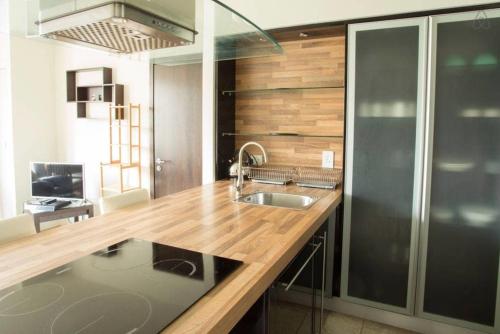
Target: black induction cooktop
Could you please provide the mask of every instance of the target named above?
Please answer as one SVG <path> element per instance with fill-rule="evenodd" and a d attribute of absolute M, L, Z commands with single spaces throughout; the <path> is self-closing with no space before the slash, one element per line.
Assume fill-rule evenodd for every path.
<path fill-rule="evenodd" d="M 0 333 L 48 333 L 52 334 L 119 333 L 156 333 L 160 332 L 215 286 L 240 266 L 242 262 L 136 239 L 129 239 L 8 288 L 0 291 Z"/>

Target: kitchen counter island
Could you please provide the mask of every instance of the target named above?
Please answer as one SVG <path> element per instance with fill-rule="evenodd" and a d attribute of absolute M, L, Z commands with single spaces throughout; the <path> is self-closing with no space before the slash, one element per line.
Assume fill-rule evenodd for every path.
<path fill-rule="evenodd" d="M 129 238 L 137 238 L 243 261 L 243 265 L 224 281 L 212 290 L 166 329 L 163 333 L 222 333 L 230 331 L 239 320 L 265 291 L 339 204 L 342 198 L 342 190 L 333 191 L 285 186 L 261 185 L 246 183 L 245 193 L 261 190 L 302 194 L 321 197 L 309 210 L 297 210 L 233 202 L 234 190 L 229 181 L 220 181 L 215 183 L 195 188 L 151 201 L 148 205 L 129 208 L 90 219 L 83 222 L 53 229 L 34 236 L 0 246 L 0 290 L 116 243 Z"/>

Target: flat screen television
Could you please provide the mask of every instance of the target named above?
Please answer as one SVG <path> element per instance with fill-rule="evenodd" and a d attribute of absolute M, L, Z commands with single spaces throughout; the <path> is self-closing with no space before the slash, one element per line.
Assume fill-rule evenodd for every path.
<path fill-rule="evenodd" d="M 84 190 L 84 164 L 68 163 L 31 162 L 30 166 L 31 172 L 31 187 L 32 197 L 39 198 L 77 199 L 84 199 L 85 195 Z"/>

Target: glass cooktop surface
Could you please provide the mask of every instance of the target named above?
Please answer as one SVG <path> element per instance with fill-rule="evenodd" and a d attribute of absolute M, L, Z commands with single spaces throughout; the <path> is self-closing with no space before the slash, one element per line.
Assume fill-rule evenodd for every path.
<path fill-rule="evenodd" d="M 209 291 L 239 267 L 242 263 L 238 261 L 200 253 L 137 239 L 129 239 L 89 255 L 0 291 L 0 333 L 48 333 L 53 334 L 66 333 L 109 333 L 156 333 L 160 332 Z"/>

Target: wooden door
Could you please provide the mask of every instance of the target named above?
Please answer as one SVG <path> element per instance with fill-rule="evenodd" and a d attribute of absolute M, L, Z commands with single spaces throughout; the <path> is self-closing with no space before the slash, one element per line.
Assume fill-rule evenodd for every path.
<path fill-rule="evenodd" d="M 170 66 L 154 65 L 154 89 L 154 186 L 156 198 L 201 185 L 202 179 L 202 93 L 202 64 L 190 64 L 188 65 Z"/>

